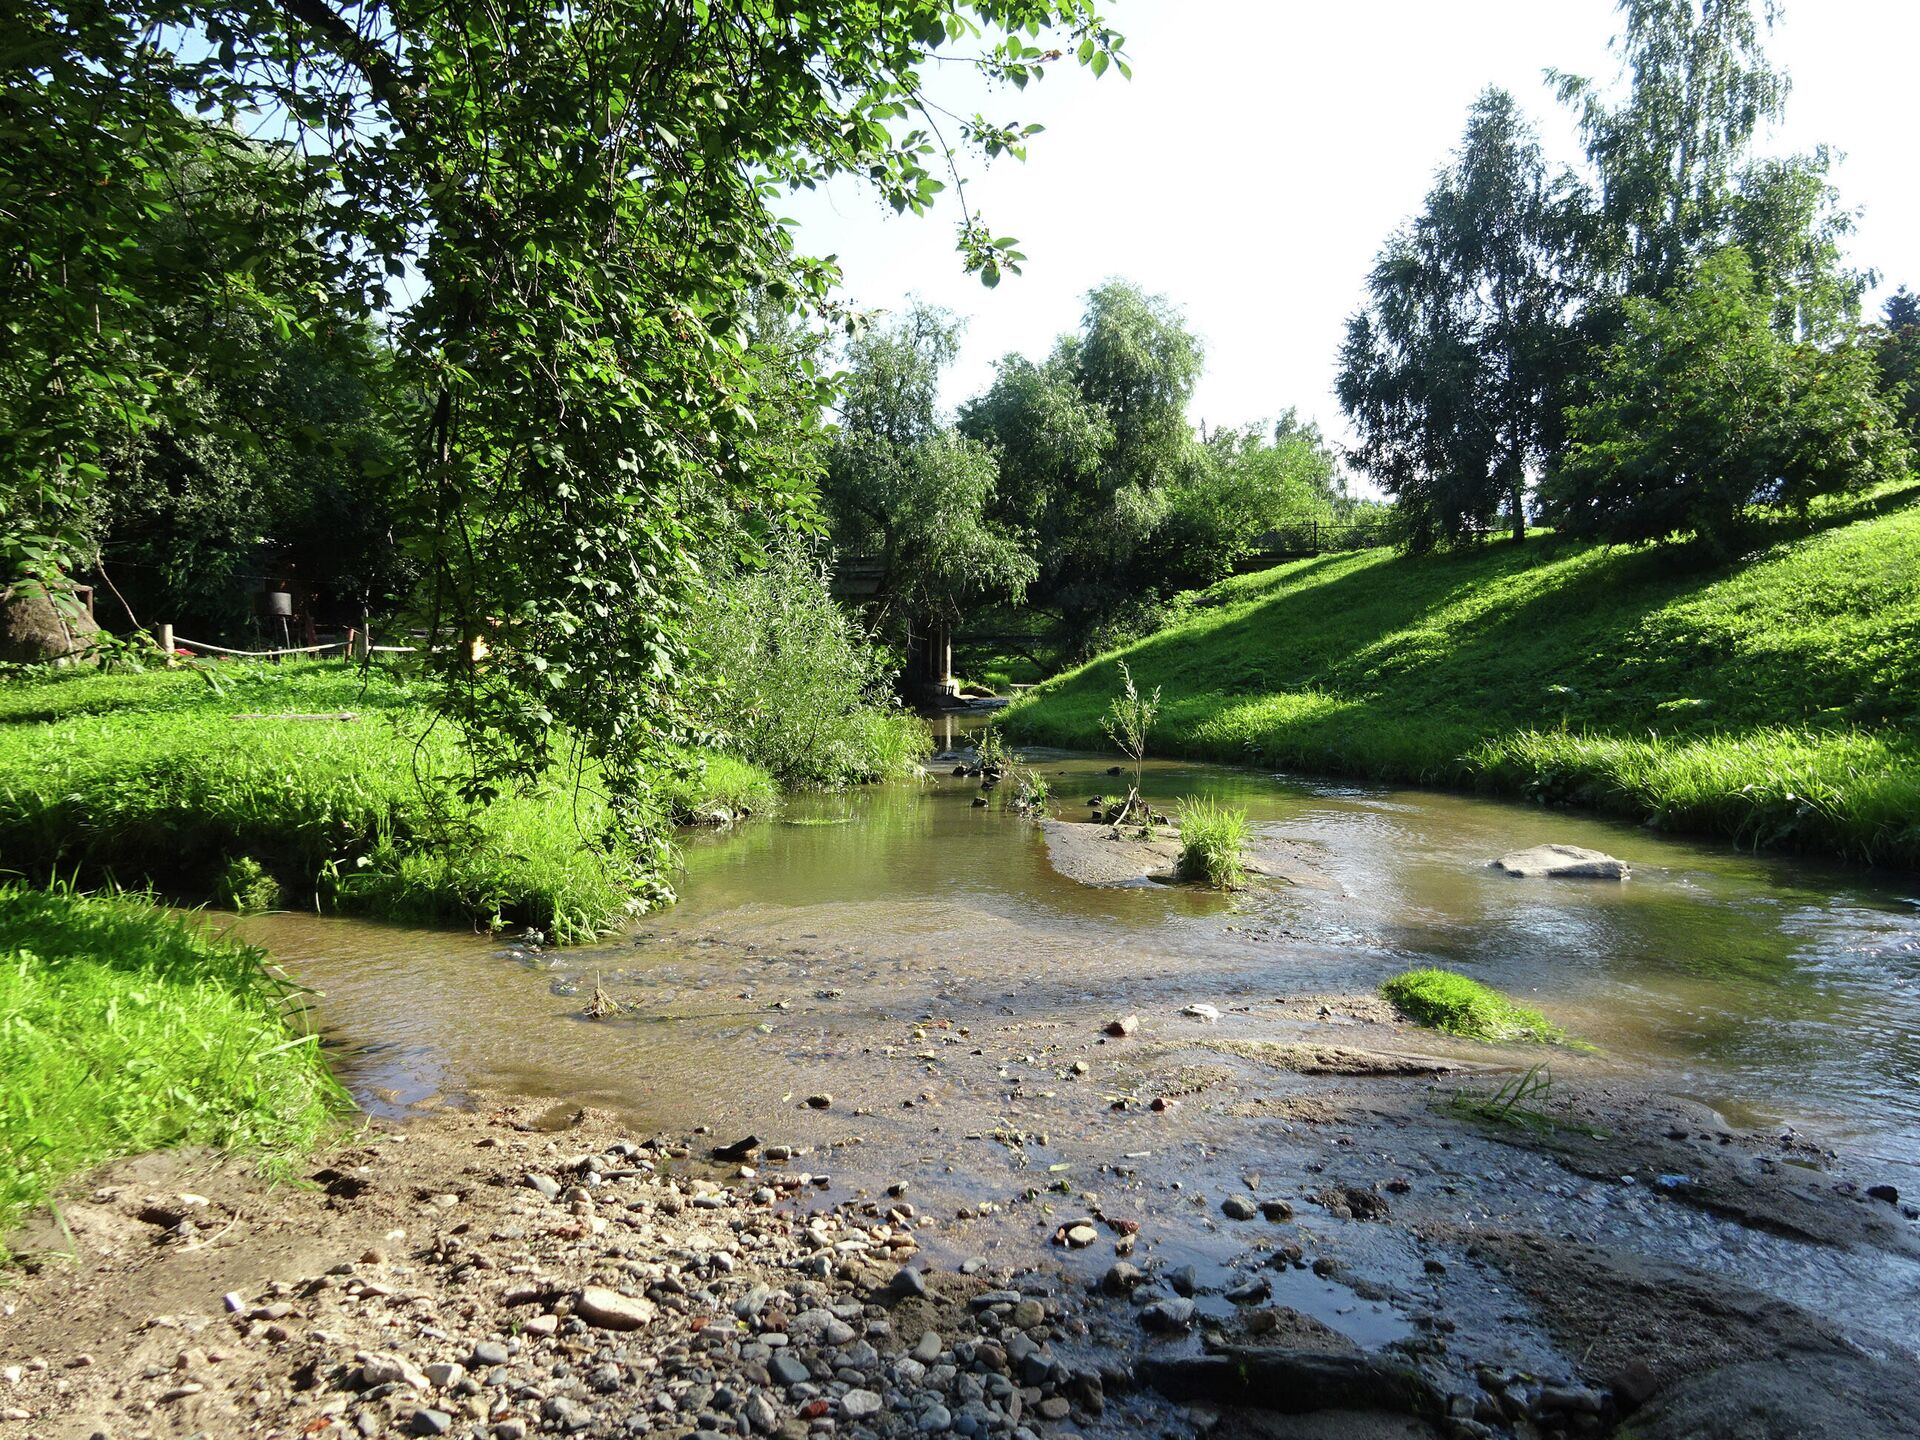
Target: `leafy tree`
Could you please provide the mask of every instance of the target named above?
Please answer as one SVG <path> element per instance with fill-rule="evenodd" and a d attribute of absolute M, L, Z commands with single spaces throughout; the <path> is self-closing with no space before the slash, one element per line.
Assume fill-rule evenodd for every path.
<path fill-rule="evenodd" d="M 1550 179 L 1536 139 L 1507 92 L 1491 88 L 1475 102 L 1457 155 L 1437 178 L 1421 214 L 1389 241 L 1370 274 L 1368 304 L 1349 321 L 1337 383 L 1338 396 L 1361 436 L 1353 459 L 1393 496 L 1408 545 L 1416 550 L 1462 540 L 1487 528 L 1503 508 L 1516 540 L 1525 538 L 1527 476 L 1552 449 L 1557 437 L 1557 398 L 1575 342 L 1567 324 L 1571 299 L 1560 264 L 1568 232 L 1569 183 Z"/>
<path fill-rule="evenodd" d="M 1203 588 L 1231 574 L 1235 560 L 1249 551 L 1263 534 L 1285 524 L 1333 520 L 1349 507 L 1336 459 L 1316 427 L 1289 410 L 1271 428 L 1258 425 L 1217 429 L 1202 444 L 1189 447 L 1186 461 L 1169 487 L 1167 514 L 1142 546 L 1144 568 L 1178 590 Z"/>
<path fill-rule="evenodd" d="M 1896 410 L 1907 433 L 1916 443 L 1920 443 L 1920 298 L 1903 287 L 1885 302 L 1883 309 L 1883 330 L 1874 347 L 1875 362 L 1880 372 L 1882 391 Z"/>
<path fill-rule="evenodd" d="M 969 603 L 990 599 L 1020 599 L 1035 572 L 1025 532 L 992 518 L 1000 474 L 987 448 L 942 426 L 936 407 L 939 373 L 957 351 L 957 326 L 946 313 L 916 305 L 890 327 L 871 329 L 850 343 L 839 430 L 830 449 L 822 492 L 842 549 L 877 560 L 880 567 L 876 620 L 892 627 L 956 621 Z"/>
<path fill-rule="evenodd" d="M 1085 0 L 861 0 L 854 4 L 733 0 L 586 0 L 569 6 L 402 0 L 367 7 L 310 0 L 253 8 L 200 0 L 133 0 L 109 10 L 9 0 L 1 14 L 11 67 L 0 148 L 0 479 L 6 565 L 59 569 L 84 540 L 68 522 L 87 507 L 103 433 L 150 428 L 174 406 L 174 376 L 224 363 L 217 326 L 183 333 L 166 318 L 184 296 L 215 317 L 254 313 L 281 332 L 324 333 L 339 294 L 390 318 L 395 386 L 404 397 L 405 489 L 418 503 L 423 623 L 455 642 L 431 653 L 440 707 L 464 729 L 477 797 L 551 765 L 563 740 L 605 774 L 624 815 L 638 827 L 649 763 L 681 733 L 685 614 L 709 545 L 777 529 L 809 505 L 805 478 L 755 466 L 766 431 L 807 424 L 824 388 L 795 383 L 753 335 L 753 301 L 829 306 L 835 270 L 797 255 L 776 210 L 780 194 L 844 172 L 866 176 L 897 209 L 923 211 L 958 165 L 924 99 L 921 72 L 937 51 L 1018 88 L 1067 55 L 1096 70 L 1117 62 L 1120 43 Z M 173 192 L 188 159 L 241 145 L 229 120 L 271 115 L 285 139 L 245 171 L 258 202 L 231 230 L 223 256 L 250 245 L 251 263 L 198 276 L 170 274 L 139 242 L 156 215 L 226 213 Z M 992 284 L 1021 257 L 965 210 L 958 240 L 964 264 Z M 987 155 L 1019 152 L 1032 128 L 976 114 L 954 139 Z"/>
<path fill-rule="evenodd" d="M 1837 210 L 1826 176 L 1832 157 L 1824 150 L 1782 160 L 1755 161 L 1749 153 L 1757 130 L 1783 115 L 1790 84 L 1764 54 L 1764 39 L 1778 15 L 1775 0 L 1619 0 L 1625 26 L 1616 41 L 1628 90 L 1616 103 L 1584 78 L 1552 71 L 1562 99 L 1576 109 L 1597 183 L 1597 201 L 1581 258 L 1600 295 L 1659 297 L 1689 277 L 1702 258 L 1730 244 L 1744 247 L 1762 290 L 1776 298 L 1776 323 L 1824 335 L 1852 316 L 1863 288 L 1862 278 L 1841 268 L 1837 243 L 1851 222 Z"/>
<path fill-rule="evenodd" d="M 1184 410 L 1202 367 L 1202 346 L 1168 302 L 1125 282 L 1110 281 L 1090 292 L 1080 331 L 1061 338 L 1044 364 L 1010 356 L 1001 362 L 990 390 L 961 408 L 960 431 L 991 446 L 1001 465 L 1004 515 L 1037 535 L 1038 575 L 1028 594 L 1032 603 L 1056 615 L 1076 645 L 1106 617 L 1138 597 L 1179 589 L 1177 579 L 1159 571 L 1149 541 L 1170 514 L 1173 493 L 1193 470 L 1195 442 Z"/>
<path fill-rule="evenodd" d="M 1730 248 L 1704 262 L 1694 280 L 1664 301 L 1635 296 L 1625 304 L 1620 336 L 1600 357 L 1590 399 L 1569 411 L 1569 450 L 1547 486 L 1554 521 L 1569 532 L 1626 544 L 1690 536 L 1715 555 L 1736 554 L 1754 505 L 1804 508 L 1817 495 L 1861 487 L 1902 470 L 1910 458 L 1867 351 L 1853 344 L 1827 348 L 1782 336 L 1774 326 L 1771 300 L 1744 253 Z"/>

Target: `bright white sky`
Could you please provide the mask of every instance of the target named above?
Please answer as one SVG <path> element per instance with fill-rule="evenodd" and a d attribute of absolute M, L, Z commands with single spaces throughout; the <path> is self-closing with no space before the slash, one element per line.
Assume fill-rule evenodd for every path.
<path fill-rule="evenodd" d="M 1613 0 L 1106 0 L 1107 19 L 1125 36 L 1134 79 L 1063 65 L 1036 87 L 993 94 L 957 76 L 936 94 L 956 112 L 1045 124 L 1024 165 L 1007 157 L 969 179 L 967 198 L 996 234 L 1016 236 L 1030 259 L 991 292 L 959 270 L 952 189 L 929 216 L 897 218 L 853 182 L 789 202 L 805 252 L 840 255 L 853 304 L 891 310 L 914 294 L 967 320 L 963 349 L 943 388 L 950 407 L 987 386 L 993 360 L 1012 351 L 1038 356 L 1078 320 L 1086 291 L 1107 277 L 1125 277 L 1176 302 L 1207 345 L 1207 370 L 1189 414 L 1211 426 L 1265 419 L 1293 404 L 1337 437 L 1347 435 L 1332 389 L 1336 351 L 1375 252 L 1391 229 L 1420 206 L 1432 176 L 1459 138 L 1469 103 L 1490 82 L 1507 87 L 1539 124 L 1551 160 L 1577 159 L 1576 135 L 1541 77 L 1548 66 L 1612 80 Z M 1785 125 L 1765 148 L 1796 151 L 1824 141 L 1846 156 L 1834 173 L 1844 204 L 1861 212 L 1851 258 L 1884 276 L 1870 303 L 1902 282 L 1920 290 L 1920 190 L 1911 123 L 1913 60 L 1920 52 L 1920 3 L 1904 0 L 1792 0 L 1768 50 L 1794 81 Z"/>

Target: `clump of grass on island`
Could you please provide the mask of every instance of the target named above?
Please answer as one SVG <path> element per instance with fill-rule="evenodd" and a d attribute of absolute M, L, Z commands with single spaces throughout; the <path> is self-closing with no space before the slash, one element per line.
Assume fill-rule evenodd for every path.
<path fill-rule="evenodd" d="M 315 1037 L 301 1029 L 297 993 L 265 969 L 262 952 L 201 934 L 140 898 L 88 896 L 0 885 L 0 1198 L 0 1236 L 78 1171 L 112 1158 L 186 1142 L 255 1153 L 269 1169 L 285 1169 L 318 1139 L 349 1102 L 326 1066 Z"/>
<path fill-rule="evenodd" d="M 1920 589 L 1920 486 L 1820 502 L 1809 520 L 1779 526 L 1774 542 L 1738 566 L 1698 570 L 1668 549 L 1603 548 L 1536 533 L 1526 542 L 1418 557 L 1376 551 L 1316 557 L 1221 583 L 1190 619 L 1044 683 L 1005 712 L 1008 731 L 1023 742 L 1095 749 L 1104 741 L 1103 716 L 1123 673 L 1163 691 L 1154 740 L 1160 753 L 1385 780 L 1450 785 L 1584 806 L 1673 829 L 1723 836 L 1744 845 L 1823 851 L 1877 864 L 1920 867 Z"/>
<path fill-rule="evenodd" d="M 1249 831 L 1247 815 L 1243 809 L 1230 808 L 1210 797 L 1184 803 L 1179 814 L 1180 853 L 1176 872 L 1182 880 L 1202 882 L 1216 889 L 1233 889 L 1245 884 L 1246 872 L 1243 853 Z"/>
<path fill-rule="evenodd" d="M 1539 1012 L 1520 1005 L 1492 988 L 1463 975 L 1443 969 L 1429 968 L 1404 972 L 1381 984 L 1381 994 L 1409 1019 L 1456 1036 L 1487 1042 L 1517 1040 L 1556 1044 L 1565 1038 L 1563 1032 Z"/>

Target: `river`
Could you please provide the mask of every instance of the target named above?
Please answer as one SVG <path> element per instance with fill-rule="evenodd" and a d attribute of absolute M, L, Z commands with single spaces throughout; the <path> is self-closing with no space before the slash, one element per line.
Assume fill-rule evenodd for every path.
<path fill-rule="evenodd" d="M 1525 1225 L 1718 1272 L 1840 1320 L 1877 1345 L 1920 1346 L 1920 1266 L 1907 1256 L 1804 1243 L 1566 1169 L 1525 1146 L 1362 1106 L 1316 1126 L 1309 1105 L 1338 1087 L 1250 1061 L 1260 1044 L 1334 1036 L 1383 1043 L 1362 998 L 1403 968 L 1447 965 L 1513 993 L 1597 1049 L 1552 1060 L 1584 1084 L 1685 1097 L 1744 1132 L 1782 1136 L 1786 1163 L 1818 1167 L 1831 1146 L 1864 1178 L 1920 1193 L 1920 879 L 1732 850 L 1570 812 L 1437 792 L 1332 784 L 1215 766 L 1151 761 L 1143 789 L 1161 805 L 1209 794 L 1246 808 L 1262 834 L 1304 856 L 1323 884 L 1259 882 L 1231 897 L 1157 883 L 1089 888 L 1055 872 L 1037 828 L 957 777 L 790 800 L 775 819 L 686 839 L 679 903 L 613 944 L 553 952 L 506 940 L 294 915 L 254 917 L 240 926 L 306 985 L 343 1077 L 370 1110 L 404 1115 L 495 1093 L 609 1107 L 649 1130 L 692 1127 L 814 1146 L 840 1187 L 906 1182 L 929 1215 L 1003 1207 L 996 1221 L 950 1222 L 950 1254 L 1049 1259 L 1053 1220 L 1091 1202 L 1146 1216 L 1142 1252 L 1224 1282 L 1243 1263 L 1243 1234 L 1215 1219 L 1218 1198 L 1239 1185 L 1295 1197 L 1303 1244 L 1339 1258 L 1341 1279 L 1296 1269 L 1282 1276 L 1277 1297 L 1367 1346 L 1407 1337 L 1440 1308 L 1460 1327 L 1457 1348 L 1529 1363 L 1553 1351 L 1545 1330 L 1508 1299 L 1449 1287 L 1399 1228 L 1321 1217 L 1298 1200 L 1341 1169 L 1409 1185 L 1411 1212 L 1446 1226 Z M 1519 880 L 1487 868 L 1493 856 L 1544 841 L 1606 849 L 1634 867 L 1626 883 Z M 1037 750 L 1027 754 L 1067 818 L 1116 785 L 1103 758 Z M 1537 1057 L 1422 1037 L 1426 1053 L 1522 1069 Z M 1100 1028 L 1119 1013 L 1142 1017 L 1140 1037 L 1108 1043 Z M 582 1014 L 596 985 L 626 1008 L 611 1021 Z M 1436 1108 L 1464 1081 L 1423 1081 Z M 1179 1014 L 1196 1001 L 1224 1012 L 1214 1024 Z"/>

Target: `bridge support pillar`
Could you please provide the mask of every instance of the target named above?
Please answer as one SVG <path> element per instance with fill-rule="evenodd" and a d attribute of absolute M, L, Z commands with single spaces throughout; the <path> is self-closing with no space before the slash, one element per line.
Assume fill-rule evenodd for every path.
<path fill-rule="evenodd" d="M 930 624 L 924 639 L 923 680 L 936 693 L 950 696 L 957 693 L 957 684 L 952 674 L 952 651 L 950 629 L 945 621 L 935 621 Z"/>

